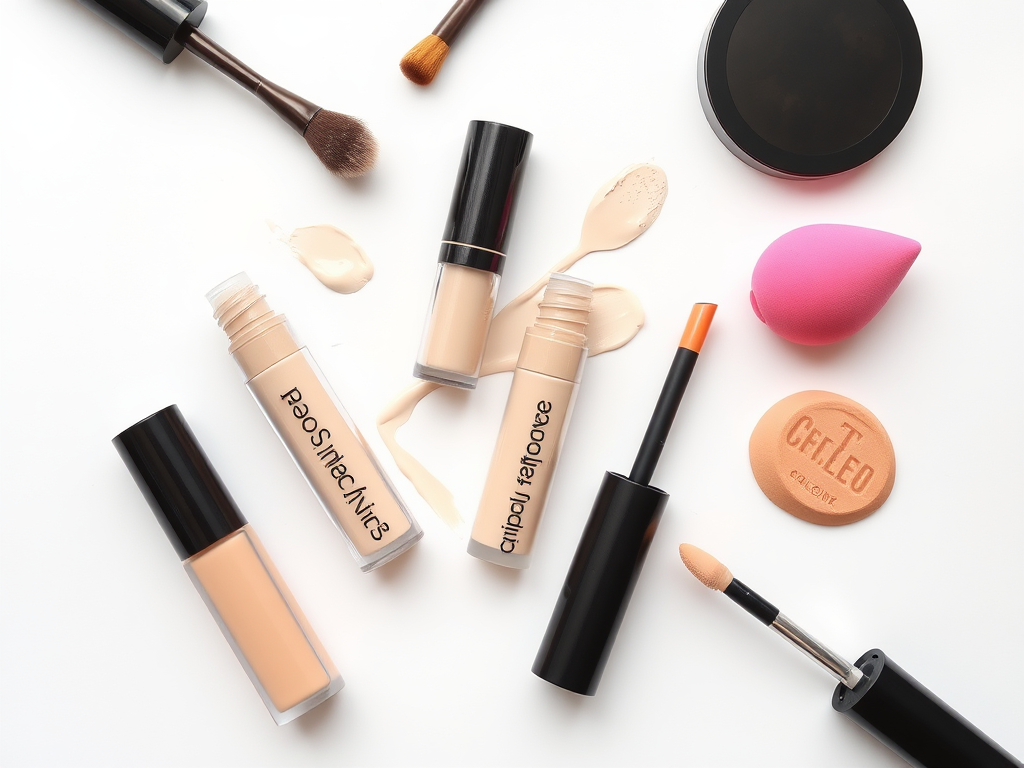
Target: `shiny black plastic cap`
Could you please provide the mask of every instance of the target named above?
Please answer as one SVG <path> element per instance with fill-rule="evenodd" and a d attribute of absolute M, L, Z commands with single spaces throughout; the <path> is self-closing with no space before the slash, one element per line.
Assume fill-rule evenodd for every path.
<path fill-rule="evenodd" d="M 442 241 L 439 262 L 458 264 L 501 274 L 512 228 L 518 193 L 532 141 L 532 134 L 522 129 L 494 122 L 472 121 L 469 126 Z"/>
<path fill-rule="evenodd" d="M 112 439 L 113 443 L 181 559 L 185 560 L 247 524 L 246 520 L 236 506 L 176 405 L 170 405 L 135 424 Z"/>
<path fill-rule="evenodd" d="M 865 675 L 852 691 L 840 683 L 833 694 L 832 705 L 834 709 L 850 718 L 898 754 L 911 765 L 921 768 L 947 768 L 953 766 L 976 768 L 1018 768 L 1022 764 L 896 664 L 879 649 L 866 651 L 855 664 Z M 961 672 L 969 661 L 969 655 L 958 662 Z"/>
<path fill-rule="evenodd" d="M 669 495 L 654 487 L 633 482 L 619 474 L 606 472 L 532 669 L 533 673 L 552 684 L 579 694 L 594 695 Z"/>
<path fill-rule="evenodd" d="M 184 39 L 191 27 L 198 27 L 207 13 L 207 0 L 79 0 L 89 7 L 167 64 L 184 50 Z"/>

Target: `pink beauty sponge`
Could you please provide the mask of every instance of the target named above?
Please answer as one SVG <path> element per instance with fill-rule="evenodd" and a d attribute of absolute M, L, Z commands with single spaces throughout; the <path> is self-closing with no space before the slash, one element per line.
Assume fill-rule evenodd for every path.
<path fill-rule="evenodd" d="M 790 341 L 806 345 L 825 345 L 845 339 L 864 327 L 879 311 L 901 282 L 921 250 L 921 245 L 916 241 L 886 232 L 847 225 L 819 224 L 799 228 L 785 234 L 768 246 L 756 264 L 752 275 L 750 298 L 754 312 L 772 331 Z"/>

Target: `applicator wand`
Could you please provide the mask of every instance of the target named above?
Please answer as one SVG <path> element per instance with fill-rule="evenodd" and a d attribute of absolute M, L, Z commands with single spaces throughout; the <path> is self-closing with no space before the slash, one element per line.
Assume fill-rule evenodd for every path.
<path fill-rule="evenodd" d="M 832 708 L 853 720 L 912 765 L 924 768 L 946 768 L 950 766 L 970 766 L 974 768 L 1019 768 L 1022 764 L 898 666 L 879 649 L 868 650 L 853 665 L 819 642 L 785 616 L 774 606 L 733 576 L 729 569 L 711 555 L 692 545 L 683 543 L 679 548 L 681 558 L 689 571 L 706 587 L 723 593 L 764 624 L 781 635 L 840 681 L 832 697 Z"/>
<path fill-rule="evenodd" d="M 325 109 L 267 80 L 211 40 L 198 29 L 207 11 L 206 0 L 79 0 L 134 39 L 165 63 L 169 63 L 186 49 L 230 78 L 261 100 L 304 137 L 309 147 L 332 173 L 347 178 L 359 176 L 370 170 L 376 161 L 378 149 L 376 140 L 363 123 L 356 118 Z"/>
<path fill-rule="evenodd" d="M 579 694 L 594 695 L 659 521 L 669 497 L 664 491 L 649 485 L 692 372 L 718 305 L 701 303 L 693 308 L 629 477 L 606 472 L 559 596 L 533 667 L 534 674 L 555 685 Z"/>

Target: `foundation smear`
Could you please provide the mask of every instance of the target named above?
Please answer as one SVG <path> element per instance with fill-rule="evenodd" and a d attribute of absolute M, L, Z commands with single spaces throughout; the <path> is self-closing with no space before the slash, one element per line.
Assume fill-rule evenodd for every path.
<path fill-rule="evenodd" d="M 486 343 L 480 377 L 514 370 L 526 331 L 536 319 L 543 290 L 549 273 L 563 273 L 589 253 L 620 248 L 645 232 L 659 216 L 668 190 L 666 173 L 655 165 L 641 164 L 628 167 L 600 188 L 592 200 L 585 216 L 579 243 L 575 250 L 547 271 L 532 286 L 512 300 L 494 317 Z M 443 521 L 459 534 L 465 533 L 465 523 L 448 488 L 397 442 L 397 430 L 411 418 L 418 403 L 442 385 L 424 381 L 414 384 L 403 392 L 382 411 L 377 420 L 378 431 L 400 470 L 412 483 L 416 490 Z M 621 286 L 595 285 L 587 334 L 590 357 L 617 349 L 632 340 L 644 324 L 644 312 L 638 298 Z"/>
<path fill-rule="evenodd" d="M 315 225 L 296 229 L 287 235 L 277 226 L 268 222 L 274 236 L 288 246 L 292 253 L 323 285 L 338 293 L 350 294 L 359 290 L 372 279 L 374 272 L 373 264 L 358 244 L 345 232 L 331 225 Z"/>

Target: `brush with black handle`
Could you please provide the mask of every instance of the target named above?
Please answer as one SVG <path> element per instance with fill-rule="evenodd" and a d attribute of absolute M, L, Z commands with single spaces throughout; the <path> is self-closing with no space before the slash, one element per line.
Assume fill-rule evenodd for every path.
<path fill-rule="evenodd" d="M 345 178 L 358 177 L 374 166 L 378 150 L 376 139 L 361 121 L 351 116 L 327 110 L 267 80 L 212 41 L 198 29 L 207 11 L 206 0 L 80 0 L 166 63 L 170 62 L 186 49 L 226 75 L 259 98 L 298 132 L 328 170 Z"/>

